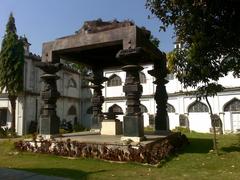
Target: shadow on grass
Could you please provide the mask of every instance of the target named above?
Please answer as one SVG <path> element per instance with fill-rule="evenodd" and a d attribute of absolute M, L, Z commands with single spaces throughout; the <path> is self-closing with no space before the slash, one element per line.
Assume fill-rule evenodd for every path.
<path fill-rule="evenodd" d="M 197 138 L 188 138 L 190 144 L 184 148 L 184 153 L 208 153 L 213 147 L 213 141 L 211 139 Z"/>
<path fill-rule="evenodd" d="M 222 147 L 221 150 L 229 153 L 230 152 L 240 152 L 240 145 L 231 145 L 233 146 L 226 147 Z"/>
<path fill-rule="evenodd" d="M 86 172 L 79 170 L 70 169 L 64 168 L 20 168 L 16 169 L 18 170 L 22 170 L 31 172 L 40 174 L 42 175 L 55 176 L 67 178 L 74 179 L 87 179 L 88 177 L 88 175 L 92 174 L 105 172 L 107 170 L 102 170 L 96 171 Z"/>

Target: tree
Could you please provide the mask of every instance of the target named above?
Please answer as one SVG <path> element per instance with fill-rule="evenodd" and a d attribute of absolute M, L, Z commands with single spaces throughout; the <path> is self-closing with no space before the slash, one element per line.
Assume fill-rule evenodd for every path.
<path fill-rule="evenodd" d="M 222 77 L 231 71 L 233 71 L 234 75 L 239 76 L 240 72 L 240 35 L 240 24 L 238 23 L 240 19 L 240 2 L 237 0 L 175 0 L 146 0 L 146 7 L 150 9 L 151 13 L 161 20 L 162 24 L 159 29 L 164 30 L 169 26 L 173 24 L 178 43 L 179 42 L 183 47 L 175 50 L 168 55 L 170 68 L 176 75 L 180 82 L 184 84 L 184 87 L 198 87 L 196 93 L 198 98 L 204 97 L 208 104 L 210 111 L 213 128 L 215 132 L 215 129 L 212 109 L 208 100 L 208 97 L 216 95 L 218 91 L 223 91 L 223 87 L 216 82 Z M 214 149 L 217 150 L 216 141 L 216 134 L 214 133 Z"/>
<path fill-rule="evenodd" d="M 240 57 L 240 38 L 239 34 L 240 30 L 240 24 L 238 23 L 240 19 L 240 1 L 236 0 L 183 0 L 185 1 L 177 0 L 146 0 L 146 6 L 152 13 L 154 15 L 161 20 L 162 24 L 159 30 L 164 30 L 171 25 L 174 25 L 175 34 L 177 38 L 177 42 L 180 42 L 185 52 L 178 51 L 179 53 L 183 53 L 188 57 L 184 59 L 184 62 L 198 61 L 208 66 L 212 67 L 212 71 L 216 71 L 218 73 L 210 79 L 217 80 L 221 76 L 232 70 L 234 71 L 235 75 L 239 75 L 240 71 L 240 65 L 239 61 Z M 181 61 L 178 65 L 185 69 L 186 64 L 180 65 Z M 199 66 L 193 67 L 199 71 Z M 209 81 L 206 77 L 203 81 Z"/>
<path fill-rule="evenodd" d="M 151 34 L 149 39 L 151 43 L 152 41 L 152 44 L 158 48 L 160 43 L 160 40 L 152 35 Z"/>
<path fill-rule="evenodd" d="M 3 39 L 2 44 L 0 55 L 0 85 L 1 93 L 2 93 L 4 89 L 8 94 L 8 98 L 9 98 L 12 110 L 12 118 L 11 129 L 14 133 L 15 131 L 15 118 L 16 100 L 19 94 L 23 89 L 23 78 L 24 56 L 24 51 L 23 42 L 21 38 L 18 38 L 17 32 L 15 24 L 15 20 L 12 13 L 11 12 L 8 22 L 6 26 L 6 32 Z"/>

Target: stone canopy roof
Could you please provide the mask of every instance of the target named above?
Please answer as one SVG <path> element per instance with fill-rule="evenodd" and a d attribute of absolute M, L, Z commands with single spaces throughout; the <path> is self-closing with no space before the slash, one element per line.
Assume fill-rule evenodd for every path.
<path fill-rule="evenodd" d="M 69 61 L 76 63 L 82 63 L 91 66 L 96 66 L 104 68 L 123 66 L 125 62 L 120 60 L 116 57 L 120 50 L 124 50 L 124 52 L 134 52 L 134 49 L 138 48 L 136 52 L 141 52 L 143 56 L 139 57 L 139 64 L 142 64 L 151 62 L 155 59 L 161 59 L 162 54 L 161 51 L 152 44 L 149 39 L 150 35 L 150 31 L 143 28 L 140 28 L 133 23 L 134 22 L 128 20 L 120 22 L 116 20 L 110 21 L 103 21 L 100 19 L 92 21 L 86 21 L 81 28 L 72 35 L 59 38 L 54 41 L 48 42 L 43 44 L 42 62 L 59 62 L 60 58 Z M 138 49 L 141 48 L 141 51 Z"/>

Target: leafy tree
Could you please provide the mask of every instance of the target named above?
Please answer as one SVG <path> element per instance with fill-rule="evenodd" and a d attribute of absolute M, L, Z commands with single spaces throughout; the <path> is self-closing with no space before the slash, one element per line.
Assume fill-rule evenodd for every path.
<path fill-rule="evenodd" d="M 156 46 L 157 47 L 159 47 L 160 41 L 160 40 L 152 35 L 151 34 L 149 39 L 151 43 L 152 41 L 152 44 Z"/>
<path fill-rule="evenodd" d="M 239 61 L 240 57 L 240 38 L 239 34 L 240 30 L 240 24 L 238 23 L 240 19 L 240 0 L 161 0 L 146 0 L 146 6 L 152 13 L 154 15 L 161 20 L 162 24 L 159 30 L 166 30 L 167 27 L 173 25 L 177 39 L 182 45 L 184 52 L 178 51 L 178 52 L 186 57 L 180 62 L 175 62 L 183 69 L 187 69 L 195 63 L 188 64 L 193 61 L 212 67 L 211 71 L 217 73 L 210 79 L 218 80 L 219 76 L 223 76 L 228 72 L 232 70 L 234 71 L 235 75 L 239 75 L 240 71 L 240 65 Z M 199 70 L 206 71 L 197 65 L 192 67 L 198 72 Z M 203 79 L 204 81 L 208 81 L 208 78 Z M 185 74 L 186 77 L 191 74 Z M 198 77 L 197 81 L 199 81 Z"/>
<path fill-rule="evenodd" d="M 14 133 L 15 131 L 15 118 L 16 100 L 19 94 L 23 89 L 23 75 L 24 57 L 24 53 L 23 42 L 20 37 L 19 39 L 18 37 L 16 28 L 15 24 L 15 20 L 12 13 L 11 12 L 8 22 L 6 26 L 6 32 L 3 39 L 2 44 L 0 55 L 0 84 L 1 94 L 4 90 L 8 93 L 8 97 L 10 101 L 12 110 L 12 123 L 11 128 Z"/>
<path fill-rule="evenodd" d="M 150 10 L 152 14 L 159 18 L 162 23 L 160 29 L 165 31 L 167 27 L 173 25 L 177 39 L 177 42 L 181 43 L 182 47 L 168 54 L 170 71 L 171 70 L 176 73 L 176 75 L 180 82 L 184 84 L 184 87 L 198 87 L 196 93 L 199 98 L 204 97 L 208 104 L 210 111 L 213 129 L 215 131 L 214 121 L 211 107 L 207 97 L 217 95 L 217 92 L 222 91 L 223 87 L 216 82 L 222 77 L 231 71 L 233 71 L 234 75 L 239 76 L 240 72 L 240 35 L 240 24 L 238 23 L 240 19 L 240 1 L 236 0 L 153 0 L 146 0 L 146 7 Z M 216 140 L 216 135 L 214 131 L 214 147 L 217 151 Z"/>

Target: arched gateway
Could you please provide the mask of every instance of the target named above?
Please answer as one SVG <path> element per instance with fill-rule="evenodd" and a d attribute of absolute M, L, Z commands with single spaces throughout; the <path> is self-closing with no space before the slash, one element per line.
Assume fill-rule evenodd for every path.
<path fill-rule="evenodd" d="M 150 32 L 145 29 L 137 27 L 133 22 L 129 21 L 120 22 L 116 21 L 110 22 L 103 22 L 101 19 L 96 21 L 89 21 L 85 22 L 82 28 L 73 35 L 60 38 L 54 41 L 45 43 L 43 45 L 42 63 L 39 65 L 44 72 L 42 78 L 45 84 L 43 91 L 41 93 L 44 103 L 43 112 L 40 118 L 40 133 L 43 135 L 53 135 L 58 133 L 57 125 L 59 120 L 56 114 L 56 101 L 60 94 L 56 90 L 56 81 L 58 77 L 54 74 L 59 70 L 58 64 L 61 58 L 68 61 L 85 64 L 92 68 L 93 76 L 87 78 L 92 84 L 93 91 L 92 104 L 93 109 L 92 120 L 92 126 L 98 127 L 103 119 L 102 106 L 104 99 L 102 95 L 102 83 L 108 80 L 103 75 L 103 69 L 113 67 L 121 67 L 126 73 L 126 78 L 123 90 L 127 99 L 127 108 L 123 123 L 124 130 L 122 139 L 129 138 L 135 141 L 139 141 L 144 137 L 143 120 L 140 108 L 140 99 L 142 92 L 142 88 L 140 81 L 139 74 L 143 68 L 139 65 L 153 63 L 155 68 L 148 73 L 156 78 L 156 93 L 155 98 L 157 106 L 157 112 L 155 122 L 155 130 L 167 130 L 167 113 L 166 109 L 167 97 L 165 86 L 166 80 L 164 79 L 167 75 L 165 54 L 163 53 L 150 42 Z"/>

